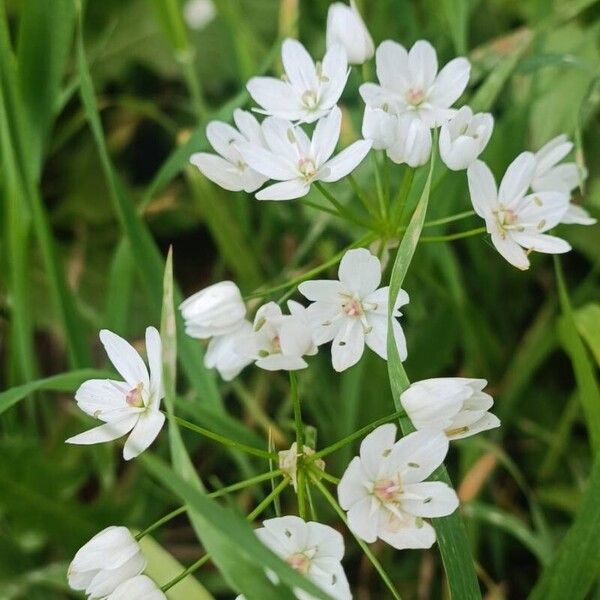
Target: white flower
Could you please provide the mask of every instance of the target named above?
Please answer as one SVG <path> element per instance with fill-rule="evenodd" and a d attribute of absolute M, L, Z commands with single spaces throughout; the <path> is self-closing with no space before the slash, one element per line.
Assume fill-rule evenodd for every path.
<path fill-rule="evenodd" d="M 153 327 L 147 327 L 146 332 L 146 349 L 150 373 L 139 354 L 126 340 L 107 330 L 100 331 L 100 339 L 112 363 L 125 381 L 94 379 L 84 382 L 76 392 L 75 399 L 80 409 L 92 416 L 105 422 L 104 424 L 68 439 L 66 443 L 87 445 L 111 441 L 130 433 L 123 450 L 124 459 L 129 460 L 137 456 L 151 445 L 159 433 L 164 423 L 165 417 L 160 411 L 160 402 L 164 395 L 162 372 L 161 340 L 158 331 Z"/>
<path fill-rule="evenodd" d="M 362 134 L 365 139 L 372 141 L 372 148 L 375 150 L 386 150 L 393 144 L 396 138 L 397 116 L 389 113 L 381 108 L 371 107 L 365 104 L 362 126 Z"/>
<path fill-rule="evenodd" d="M 478 113 L 474 115 L 470 107 L 463 105 L 450 120 L 442 125 L 440 133 L 439 144 L 440 156 L 448 168 L 455 171 L 466 169 L 483 151 L 487 145 L 491 136 L 494 124 L 493 116 L 489 113 Z"/>
<path fill-rule="evenodd" d="M 98 533 L 79 549 L 68 568 L 68 582 L 71 589 L 83 591 L 91 598 L 103 598 L 112 592 L 123 582 L 140 574 L 146 566 L 146 561 L 136 540 L 127 528 L 118 526 L 111 526 Z"/>
<path fill-rule="evenodd" d="M 259 112 L 291 121 L 314 122 L 327 114 L 337 103 L 344 89 L 348 75 L 347 56 L 342 46 L 334 45 L 328 49 L 322 61 L 315 64 L 304 46 L 296 40 L 286 39 L 282 46 L 282 61 L 286 76 L 281 79 L 270 77 L 254 77 L 246 84 L 250 96 L 263 108 Z"/>
<path fill-rule="evenodd" d="M 288 306 L 293 314 L 287 315 L 282 314 L 281 308 L 274 302 L 269 302 L 259 308 L 255 316 L 253 332 L 240 337 L 238 353 L 242 356 L 255 360 L 258 367 L 271 371 L 282 370 L 299 370 L 308 366 L 302 356 L 315 354 L 317 350 L 312 338 L 311 331 L 304 315 L 304 308 L 297 303 L 289 302 Z"/>
<path fill-rule="evenodd" d="M 337 44 L 343 46 L 350 64 L 359 65 L 374 56 L 374 43 L 358 10 L 354 0 L 350 0 L 350 6 L 340 2 L 336 2 L 330 5 L 327 18 L 326 41 L 327 49 Z"/>
<path fill-rule="evenodd" d="M 206 339 L 211 337 L 224 335 L 235 331 L 243 323 L 246 313 L 246 308 L 240 291 L 237 285 L 230 281 L 222 281 L 205 288 L 189 297 L 179 305 L 179 309 L 185 322 L 185 330 L 189 336 L 200 339 Z"/>
<path fill-rule="evenodd" d="M 198 30 L 202 29 L 216 17 L 216 8 L 214 2 L 211 0 L 188 0 L 184 5 L 183 9 L 184 19 L 187 25 L 192 29 Z"/>
<path fill-rule="evenodd" d="M 381 267 L 379 259 L 365 249 L 348 250 L 341 261 L 338 273 L 339 281 L 329 280 L 306 281 L 300 284 L 299 291 L 312 302 L 307 311 L 313 330 L 314 341 L 319 345 L 333 340 L 332 351 L 332 361 L 335 371 L 342 371 L 357 363 L 362 355 L 365 343 L 381 357 L 387 360 L 387 351 L 388 287 L 378 288 L 381 280 Z M 401 327 L 397 321 L 392 319 L 395 338 L 401 360 L 405 359 L 407 355 L 405 338 Z M 398 309 L 409 302 L 408 294 L 404 290 L 400 290 L 394 308 L 393 317 L 402 316 Z"/>
<path fill-rule="evenodd" d="M 383 108 L 391 113 L 399 115 L 409 112 L 421 119 L 426 126 L 432 128 L 440 125 L 453 115 L 454 110 L 450 108 L 462 94 L 468 82 L 471 66 L 466 58 L 454 58 L 438 74 L 438 65 L 436 51 L 427 41 L 421 40 L 416 42 L 408 53 L 403 46 L 391 40 L 386 40 L 376 50 L 376 65 L 379 84 L 367 83 L 360 86 L 360 93 L 365 103 L 373 107 Z"/>
<path fill-rule="evenodd" d="M 244 368 L 253 362 L 253 358 L 246 356 L 242 356 L 238 351 L 240 341 L 245 339 L 252 334 L 253 329 L 251 323 L 244 319 L 239 326 L 235 330 L 225 334 L 213 337 L 208 345 L 204 359 L 204 363 L 207 368 L 216 368 L 222 378 L 226 381 L 230 381 L 236 377 Z"/>
<path fill-rule="evenodd" d="M 121 584 L 118 588 L 107 597 L 106 600 L 167 600 L 167 597 L 147 575 L 138 575 Z"/>
<path fill-rule="evenodd" d="M 401 403 L 416 429 L 426 429 L 443 430 L 448 438 L 452 440 L 464 438 L 500 426 L 500 420 L 488 410 L 493 406 L 493 397 L 482 391 L 488 382 L 483 379 L 453 378 L 434 378 L 413 383 L 400 396 Z"/>
<path fill-rule="evenodd" d="M 569 197 L 567 193 L 555 191 L 545 191 L 525 195 L 531 183 L 535 168 L 535 159 L 532 153 L 523 152 L 509 165 L 498 190 L 492 173 L 485 163 L 478 160 L 470 165 L 467 172 L 471 200 L 476 213 L 485 220 L 487 229 L 496 248 L 507 261 L 519 269 L 525 270 L 529 268 L 528 252 L 533 251 L 548 253 L 564 253 L 571 249 L 570 245 L 564 240 L 544 233 L 558 224 L 565 213 L 569 203 Z"/>
<path fill-rule="evenodd" d="M 535 154 L 536 166 L 531 186 L 532 190 L 537 192 L 549 190 L 555 190 L 571 194 L 573 190 L 581 185 L 581 181 L 585 179 L 586 173 L 580 173 L 576 163 L 570 162 L 558 164 L 572 149 L 573 144 L 564 134 L 554 138 L 547 143 Z M 566 224 L 594 225 L 597 221 L 582 207 L 571 202 L 560 222 Z"/>
<path fill-rule="evenodd" d="M 353 458 L 346 470 L 338 487 L 338 497 L 342 508 L 348 512 L 348 526 L 356 536 L 371 544 L 378 538 L 398 549 L 411 548 L 428 548 L 436 541 L 433 527 L 422 518 L 449 516 L 458 506 L 458 499 L 454 491 L 445 483 L 424 481 L 443 461 L 448 449 L 448 440 L 443 433 L 427 430 L 416 431 L 395 442 L 396 426 L 391 423 L 379 427 L 365 438 L 361 444 L 359 457 Z"/>
<path fill-rule="evenodd" d="M 295 491 L 297 488 L 297 465 L 299 456 L 297 443 L 293 442 L 292 446 L 288 450 L 278 451 L 279 463 L 279 469 L 289 476 Z M 315 459 L 312 463 L 315 467 L 324 471 L 325 467 L 325 462 L 321 459 Z M 315 450 L 305 445 L 303 449 L 302 455 L 308 457 L 315 454 Z"/>
<path fill-rule="evenodd" d="M 306 577 L 336 600 L 351 600 L 352 596 L 346 576 L 341 563 L 344 553 L 344 543 L 342 535 L 331 527 L 315 522 L 306 522 L 297 516 L 285 516 L 264 521 L 263 526 L 255 531 L 262 543 L 286 562 L 294 569 Z M 295 596 L 300 600 L 314 600 L 313 596 L 299 589 L 294 589 Z M 271 573 L 271 577 L 276 581 L 276 577 Z M 244 596 L 238 596 L 237 600 L 241 600 Z"/>
<path fill-rule="evenodd" d="M 423 165 L 429 160 L 431 154 L 432 140 L 430 129 L 419 119 L 414 117 L 412 114 L 407 113 L 397 117 L 394 132 L 394 141 L 391 146 L 387 149 L 387 155 L 391 160 L 397 164 L 407 163 L 412 168 Z"/>
<path fill-rule="evenodd" d="M 205 152 L 195 153 L 190 158 L 190 162 L 198 168 L 204 176 L 226 190 L 233 191 L 244 191 L 250 193 L 255 191 L 267 180 L 264 176 L 250 168 L 246 165 L 236 147 L 239 142 L 248 142 L 260 146 L 264 144 L 260 125 L 254 116 L 249 112 L 238 109 L 234 113 L 234 120 L 239 130 L 226 123 L 218 121 L 211 121 L 206 128 L 206 134 L 209 142 L 219 156 Z"/>
<path fill-rule="evenodd" d="M 288 200 L 303 197 L 309 192 L 311 184 L 315 181 L 335 182 L 349 174 L 364 158 L 371 147 L 371 141 L 361 140 L 355 142 L 331 159 L 340 135 L 342 113 L 337 106 L 328 115 L 317 122 L 311 141 L 299 126 L 294 126 L 291 122 L 275 118 L 267 118 L 263 124 L 263 132 L 269 149 L 249 143 L 240 143 L 238 147 L 247 164 L 267 177 L 280 182 L 266 187 L 255 195 L 258 200 Z"/>

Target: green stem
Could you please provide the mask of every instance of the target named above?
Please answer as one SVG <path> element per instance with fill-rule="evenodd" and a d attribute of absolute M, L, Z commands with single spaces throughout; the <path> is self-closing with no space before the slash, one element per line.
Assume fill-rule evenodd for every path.
<path fill-rule="evenodd" d="M 301 468 L 304 460 L 304 426 L 302 421 L 301 406 L 298 390 L 297 377 L 294 371 L 289 371 L 290 385 L 290 393 L 293 407 L 296 436 L 296 451 L 298 456 L 297 481 L 297 490 L 298 508 L 299 516 L 304 519 L 306 515 L 305 486 L 305 477 L 303 469 Z"/>
<path fill-rule="evenodd" d="M 486 232 L 486 227 L 482 227 L 463 232 L 442 236 L 423 236 L 419 238 L 419 242 L 429 243 L 436 242 L 445 242 L 476 236 Z"/>
<path fill-rule="evenodd" d="M 367 229 L 371 229 L 372 225 L 370 222 L 366 221 L 355 215 L 347 208 L 338 201 L 318 180 L 312 183 L 318 191 L 335 207 L 342 217 L 354 223 Z"/>
<path fill-rule="evenodd" d="M 301 203 L 317 210 L 322 211 L 334 216 L 341 217 L 340 213 L 338 211 L 319 204 L 311 201 L 305 198 L 301 199 Z"/>
<path fill-rule="evenodd" d="M 387 209 L 385 201 L 384 191 L 383 189 L 379 164 L 377 157 L 376 152 L 371 152 L 372 160 L 374 167 L 377 195 L 378 197 L 380 213 L 383 220 L 385 221 L 387 217 Z"/>
<path fill-rule="evenodd" d="M 181 573 L 167 583 L 162 586 L 161 589 L 162 592 L 166 592 L 173 587 L 182 580 L 194 572 L 210 560 L 210 554 L 205 554 L 195 562 L 182 571 Z"/>
<path fill-rule="evenodd" d="M 378 573 L 395 600 L 401 600 L 401 597 L 395 588 L 390 578 L 377 558 L 366 543 L 360 538 L 353 534 L 357 542 Z M 347 525 L 347 521 L 346 514 L 335 499 L 323 484 L 318 479 L 316 475 L 312 475 L 312 481 L 343 522 Z"/>
<path fill-rule="evenodd" d="M 446 217 L 430 221 L 424 223 L 423 228 L 431 227 L 445 224 L 453 222 L 467 218 L 476 215 L 475 211 L 471 210 L 472 211 L 467 211 Z"/>
<path fill-rule="evenodd" d="M 161 518 L 141 532 L 136 535 L 135 538 L 138 541 L 147 535 L 148 535 L 163 525 L 186 511 L 186 506 L 182 506 L 174 510 Z"/>
<path fill-rule="evenodd" d="M 351 174 L 346 176 L 351 186 L 354 193 L 359 199 L 369 214 L 373 217 L 377 216 L 373 209 L 371 203 L 362 190 L 354 178 Z"/>
<path fill-rule="evenodd" d="M 381 418 L 371 423 L 352 433 L 331 445 L 306 458 L 310 462 L 328 455 L 346 446 L 353 441 L 364 436 L 381 425 L 399 418 L 406 415 L 405 410 L 402 410 Z"/>
<path fill-rule="evenodd" d="M 279 496 L 284 489 L 288 486 L 290 481 L 288 477 L 284 477 L 284 478 L 273 490 L 247 517 L 248 521 L 253 521 L 255 519 L 270 505 L 272 501 Z"/>
<path fill-rule="evenodd" d="M 407 166 L 393 206 L 392 209 L 391 223 L 393 228 L 399 228 L 402 218 L 403 212 L 405 208 L 412 185 L 415 173 L 415 169 L 411 168 Z"/>
<path fill-rule="evenodd" d="M 276 454 L 257 448 L 251 447 L 206 429 L 175 415 L 169 415 L 164 413 L 167 417 L 176 421 L 181 426 L 222 444 L 252 455 L 267 459 L 272 458 L 277 458 Z"/>
<path fill-rule="evenodd" d="M 329 482 L 334 484 L 337 485 L 341 482 L 340 478 L 334 476 L 324 471 L 319 470 L 319 472 L 315 468 L 312 472 L 319 475 L 322 479 L 324 479 Z"/>

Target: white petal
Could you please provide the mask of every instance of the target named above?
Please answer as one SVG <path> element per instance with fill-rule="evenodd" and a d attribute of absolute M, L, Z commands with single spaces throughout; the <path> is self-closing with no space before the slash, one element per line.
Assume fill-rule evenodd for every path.
<path fill-rule="evenodd" d="M 249 111 L 240 109 L 236 109 L 233 114 L 234 120 L 239 131 L 249 142 L 261 145 L 263 141 L 260 124 L 254 115 Z"/>
<path fill-rule="evenodd" d="M 328 81 L 322 85 L 320 103 L 322 109 L 329 109 L 335 105 L 341 96 L 346 84 L 349 72 L 346 53 L 341 45 L 334 45 L 327 50 L 322 62 L 322 76 L 326 77 Z"/>
<path fill-rule="evenodd" d="M 147 390 L 149 386 L 149 376 L 146 366 L 138 353 L 131 344 L 119 336 L 108 330 L 101 330 L 99 336 L 109 358 L 114 366 L 128 384 L 133 388 L 142 383 Z"/>
<path fill-rule="evenodd" d="M 471 201 L 475 212 L 481 217 L 485 219 L 489 217 L 497 205 L 497 192 L 496 185 L 493 174 L 489 168 L 484 162 L 477 160 L 470 165 L 467 170 L 468 183 Z"/>
<path fill-rule="evenodd" d="M 298 287 L 298 291 L 310 301 L 316 301 L 329 302 L 338 304 L 341 302 L 340 295 L 344 290 L 344 289 L 340 281 L 334 280 L 310 280 L 301 283 Z"/>
<path fill-rule="evenodd" d="M 340 328 L 333 341 L 331 350 L 332 354 L 332 363 L 335 370 L 340 372 L 352 366 L 358 362 L 363 354 L 364 346 L 364 333 L 362 323 L 357 319 L 346 319 L 344 324 Z"/>
<path fill-rule="evenodd" d="M 467 86 L 470 74 L 470 64 L 467 59 L 460 57 L 452 60 L 442 68 L 437 77 L 428 99 L 431 104 L 443 108 L 451 107 L 462 94 Z"/>
<path fill-rule="evenodd" d="M 492 242 L 500 254 L 511 264 L 521 270 L 527 270 L 530 264 L 525 252 L 518 243 L 513 240 L 510 236 L 503 237 L 496 233 L 492 233 L 491 238 Z"/>
<path fill-rule="evenodd" d="M 306 543 L 307 547 L 318 547 L 316 558 L 321 559 L 333 559 L 338 562 L 343 559 L 344 551 L 344 538 L 340 533 L 331 527 L 317 522 L 306 522 L 307 532 L 307 538 Z"/>
<path fill-rule="evenodd" d="M 229 161 L 235 162 L 237 158 L 237 152 L 234 144 L 241 141 L 245 141 L 244 137 L 233 127 L 226 123 L 218 121 L 212 121 L 207 125 L 206 132 L 207 138 L 211 145 L 217 153 Z"/>
<path fill-rule="evenodd" d="M 160 401 L 164 395 L 162 364 L 162 345 L 160 335 L 157 329 L 149 326 L 146 330 L 146 350 L 150 374 L 150 395 L 153 400 Z"/>
<path fill-rule="evenodd" d="M 348 510 L 352 506 L 358 502 L 369 496 L 369 488 L 370 480 L 363 468 L 362 461 L 360 457 L 354 457 L 351 461 L 343 474 L 337 489 L 338 497 L 340 504 L 344 510 Z M 391 444 L 393 445 L 395 437 L 395 431 Z"/>
<path fill-rule="evenodd" d="M 560 223 L 569 224 L 594 225 L 597 221 L 597 219 L 591 216 L 589 212 L 581 206 L 571 203 L 566 212 L 561 219 Z"/>
<path fill-rule="evenodd" d="M 379 476 L 382 465 L 394 447 L 397 431 L 396 426 L 392 423 L 387 423 L 377 428 L 363 439 L 360 448 L 360 457 L 362 468 L 371 482 L 376 481 Z"/>
<path fill-rule="evenodd" d="M 300 105 L 298 97 L 291 85 L 278 79 L 271 77 L 255 77 L 249 80 L 246 87 L 252 98 L 264 109 L 266 113 L 285 119 L 294 120 L 298 119 L 303 112 L 303 107 Z"/>
<path fill-rule="evenodd" d="M 311 146 L 311 153 L 314 158 L 316 165 L 320 166 L 330 158 L 334 151 L 339 138 L 341 125 L 342 115 L 341 111 L 338 107 L 334 107 L 328 116 L 318 121 L 313 134 Z"/>
<path fill-rule="evenodd" d="M 130 431 L 134 426 L 138 419 L 138 414 L 136 413 L 121 420 L 109 422 L 67 439 L 66 443 L 81 445 L 89 445 L 111 441 L 121 437 Z"/>
<path fill-rule="evenodd" d="M 260 368 L 270 371 L 286 370 L 290 371 L 295 370 L 300 370 L 306 368 L 308 365 L 305 360 L 300 357 L 294 356 L 286 356 L 282 354 L 273 354 L 263 358 L 258 359 L 255 364 Z"/>
<path fill-rule="evenodd" d="M 372 146 L 372 141 L 368 140 L 360 140 L 353 143 L 324 164 L 323 166 L 326 170 L 326 174 L 318 178 L 325 182 L 334 182 L 339 180 L 353 171 L 362 161 L 365 158 Z"/>
<path fill-rule="evenodd" d="M 279 201 L 290 200 L 302 197 L 309 193 L 310 187 L 307 183 L 299 179 L 294 179 L 274 184 L 273 184 L 262 189 L 256 195 L 257 200 L 270 200 Z"/>
<path fill-rule="evenodd" d="M 459 504 L 458 498 L 454 490 L 446 484 L 441 482 L 420 482 L 422 483 L 407 484 L 404 488 L 404 495 L 409 496 L 413 495 L 421 498 L 419 499 L 402 499 L 402 510 L 416 516 L 425 517 L 439 517 L 446 516 L 454 512 L 457 508 Z"/>
<path fill-rule="evenodd" d="M 371 329 L 365 336 L 365 341 L 367 345 L 383 359 L 387 361 L 387 316 L 372 314 L 368 314 L 367 320 Z"/>
<path fill-rule="evenodd" d="M 195 153 L 190 158 L 190 162 L 197 167 L 204 176 L 212 182 L 229 191 L 237 192 L 243 190 L 242 173 L 238 168 L 226 160 L 217 155 L 206 153 Z"/>
<path fill-rule="evenodd" d="M 580 171 L 575 163 L 563 163 L 552 168 L 540 175 L 536 175 L 533 180 L 531 186 L 534 191 L 555 190 L 570 194 L 575 188 L 580 187 L 585 174 L 581 174 Z"/>
<path fill-rule="evenodd" d="M 165 415 L 157 410 L 149 410 L 141 415 L 137 423 L 131 432 L 125 444 L 123 452 L 123 456 L 126 461 L 136 457 L 149 447 L 159 434 L 165 421 Z"/>
<path fill-rule="evenodd" d="M 267 148 L 274 154 L 281 159 L 285 159 L 290 168 L 294 167 L 292 172 L 297 173 L 296 167 L 299 157 L 298 145 L 292 140 L 299 140 L 302 135 L 302 128 L 294 126 L 290 121 L 273 117 L 268 117 L 263 121 L 262 130 Z"/>
<path fill-rule="evenodd" d="M 408 55 L 408 65 L 411 78 L 411 84 L 416 88 L 427 90 L 433 84 L 438 70 L 437 55 L 435 50 L 431 44 L 424 40 L 418 40 L 411 48 Z"/>
<path fill-rule="evenodd" d="M 299 41 L 287 38 L 283 43 L 281 51 L 282 61 L 287 76 L 292 86 L 300 93 L 310 89 L 314 90 L 318 88 L 318 81 L 315 68 L 315 64 L 304 46 Z"/>
<path fill-rule="evenodd" d="M 536 162 L 536 175 L 544 174 L 563 159 L 573 149 L 573 144 L 564 133 L 554 138 L 548 142 L 535 154 Z"/>
<path fill-rule="evenodd" d="M 366 248 L 358 248 L 347 251 L 341 260 L 338 272 L 339 278 L 345 289 L 357 295 L 359 299 L 363 299 L 377 289 L 381 280 L 381 264 L 378 258 L 372 254 Z"/>
<path fill-rule="evenodd" d="M 397 549 L 413 549 L 430 548 L 436 540 L 435 531 L 429 523 L 420 520 L 417 526 L 416 519 L 408 526 L 403 526 L 396 530 L 379 530 L 379 537 L 388 544 Z"/>
<path fill-rule="evenodd" d="M 378 46 L 376 53 L 376 68 L 378 80 L 382 86 L 403 95 L 409 86 L 408 81 L 409 72 L 408 65 L 408 54 L 405 48 L 398 43 L 390 40 L 386 40 Z"/>
<path fill-rule="evenodd" d="M 556 226 L 564 215 L 569 207 L 569 196 L 567 193 L 554 191 L 543 191 L 534 193 L 524 197 L 516 208 L 520 225 L 522 225 L 525 231 L 544 232 Z M 513 231 L 510 233 L 516 233 L 519 231 Z"/>
<path fill-rule="evenodd" d="M 394 143 L 396 131 L 396 116 L 378 108 L 372 108 L 366 104 L 362 124 L 362 134 L 365 139 L 371 140 L 373 144 L 372 148 L 376 150 L 387 149 Z"/>
<path fill-rule="evenodd" d="M 443 462 L 448 450 L 448 439 L 442 432 L 423 429 L 409 434 L 399 440 L 395 445 L 389 458 L 390 462 L 395 465 L 404 472 L 403 479 L 404 483 L 416 483 L 424 480 Z"/>
<path fill-rule="evenodd" d="M 452 440 L 460 439 L 471 436 L 484 431 L 500 427 L 501 425 L 500 419 L 493 414 L 486 411 L 482 417 L 470 425 L 469 424 L 468 430 L 452 434 L 447 437 Z"/>
<path fill-rule="evenodd" d="M 320 345 L 333 340 L 341 328 L 344 324 L 344 318 L 339 318 L 341 315 L 341 306 L 338 304 L 333 304 L 329 302 L 316 302 L 307 308 L 307 314 L 312 332 L 314 344 Z"/>
<path fill-rule="evenodd" d="M 277 551 L 277 547 L 280 547 L 289 553 L 300 552 L 307 548 L 307 541 L 309 533 L 306 522 L 298 516 L 288 515 L 276 518 L 268 519 L 263 522 L 263 527 L 268 536 L 263 533 L 259 536 L 272 550 Z M 272 546 L 267 541 L 269 537 L 276 543 Z M 257 529 L 257 536 L 259 531 Z"/>
<path fill-rule="evenodd" d="M 348 526 L 353 533 L 361 539 L 369 543 L 375 542 L 377 538 L 377 520 L 376 515 L 371 514 L 372 498 L 368 496 L 366 498 L 352 505 L 347 514 L 348 522 Z"/>
<path fill-rule="evenodd" d="M 510 164 L 499 186 L 498 201 L 507 207 L 512 206 L 524 196 L 530 186 L 535 170 L 535 160 L 534 155 L 530 152 L 523 152 Z"/>
<path fill-rule="evenodd" d="M 530 233 L 526 231 L 524 232 L 511 232 L 511 237 L 520 245 L 532 251 L 553 254 L 559 254 L 571 251 L 571 245 L 566 241 L 557 237 L 540 233 Z"/>
<path fill-rule="evenodd" d="M 88 414 L 97 418 L 102 418 L 102 413 L 120 408 L 125 406 L 125 397 L 129 390 L 129 386 L 125 383 L 108 379 L 104 380 L 98 379 L 92 379 L 84 382 L 77 390 L 75 395 L 75 399 L 78 404 L 79 408 Z"/>
<path fill-rule="evenodd" d="M 239 143 L 238 148 L 244 160 L 250 167 L 268 177 L 275 180 L 286 181 L 297 176 L 297 171 L 287 159 L 259 146 L 248 143 Z"/>
<path fill-rule="evenodd" d="M 140 551 L 131 558 L 117 568 L 105 568 L 99 571 L 85 591 L 93 598 L 101 598 L 111 593 L 122 583 L 140 574 L 146 566 L 146 560 Z"/>

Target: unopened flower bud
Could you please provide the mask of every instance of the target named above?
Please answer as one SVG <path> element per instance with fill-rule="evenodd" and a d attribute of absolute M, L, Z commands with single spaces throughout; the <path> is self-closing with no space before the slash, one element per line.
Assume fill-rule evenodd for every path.
<path fill-rule="evenodd" d="M 342 46 L 346 52 L 349 64 L 359 65 L 373 57 L 375 49 L 373 41 L 357 8 L 355 2 L 351 0 L 350 7 L 340 2 L 333 3 L 329 8 L 327 20 L 326 41 L 328 49 L 337 44 Z"/>

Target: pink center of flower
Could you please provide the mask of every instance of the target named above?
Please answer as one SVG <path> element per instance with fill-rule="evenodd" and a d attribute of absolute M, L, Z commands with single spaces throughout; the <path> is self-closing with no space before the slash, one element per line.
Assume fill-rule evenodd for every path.
<path fill-rule="evenodd" d="M 349 316 L 353 317 L 355 316 L 359 317 L 364 314 L 363 307 L 361 303 L 358 299 L 353 298 L 349 298 L 346 302 L 343 303 L 343 309 L 345 313 Z"/>
<path fill-rule="evenodd" d="M 306 180 L 312 180 L 316 174 L 316 167 L 314 161 L 310 158 L 301 158 L 298 163 L 298 167 L 300 172 Z"/>
<path fill-rule="evenodd" d="M 406 99 L 409 104 L 415 107 L 417 107 L 425 100 L 426 96 L 424 90 L 417 88 L 412 88 L 407 91 L 406 95 Z"/>
<path fill-rule="evenodd" d="M 287 562 L 290 566 L 301 574 L 306 575 L 310 567 L 310 560 L 305 554 L 301 553 L 295 553 L 287 558 Z"/>
<path fill-rule="evenodd" d="M 144 405 L 142 394 L 143 384 L 139 383 L 137 386 L 129 391 L 126 396 L 126 401 L 129 406 L 138 408 L 142 408 Z"/>
<path fill-rule="evenodd" d="M 383 480 L 377 481 L 373 489 L 373 493 L 381 502 L 386 503 L 394 502 L 396 499 L 401 489 L 399 482 L 389 479 L 387 480 Z"/>

